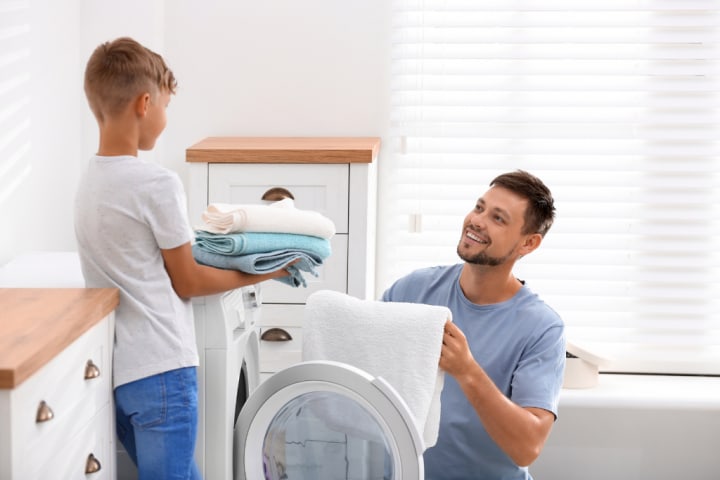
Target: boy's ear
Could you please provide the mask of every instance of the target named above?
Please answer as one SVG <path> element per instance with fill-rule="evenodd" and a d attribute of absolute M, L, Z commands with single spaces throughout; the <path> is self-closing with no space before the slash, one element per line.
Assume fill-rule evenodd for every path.
<path fill-rule="evenodd" d="M 137 116 L 142 117 L 146 115 L 150 101 L 150 95 L 147 91 L 137 97 L 134 104 L 134 110 Z"/>

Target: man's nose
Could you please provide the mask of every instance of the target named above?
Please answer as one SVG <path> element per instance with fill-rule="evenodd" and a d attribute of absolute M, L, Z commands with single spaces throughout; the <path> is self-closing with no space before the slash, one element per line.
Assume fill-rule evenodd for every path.
<path fill-rule="evenodd" d="M 472 212 L 469 217 L 470 224 L 476 227 L 484 227 L 486 223 L 486 212 Z"/>

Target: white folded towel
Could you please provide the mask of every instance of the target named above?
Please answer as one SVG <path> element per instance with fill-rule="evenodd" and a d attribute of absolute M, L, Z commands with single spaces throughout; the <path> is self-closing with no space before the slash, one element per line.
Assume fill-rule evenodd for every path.
<path fill-rule="evenodd" d="M 202 219 L 206 224 L 197 228 L 213 233 L 222 234 L 242 232 L 289 233 L 313 236 L 329 239 L 336 233 L 334 222 L 318 212 L 295 208 L 293 200 L 288 198 L 269 204 L 237 204 L 211 203 L 202 214 Z"/>
<path fill-rule="evenodd" d="M 373 376 L 383 378 L 397 391 L 409 407 L 426 448 L 434 445 L 437 441 L 440 413 L 440 394 L 443 386 L 444 374 L 438 367 L 445 321 L 451 319 L 451 311 L 447 307 L 405 303 L 361 300 L 342 293 L 322 289 L 308 297 L 304 313 L 302 357 L 303 361 L 318 360 L 331 360 L 349 364 L 361 369 Z"/>

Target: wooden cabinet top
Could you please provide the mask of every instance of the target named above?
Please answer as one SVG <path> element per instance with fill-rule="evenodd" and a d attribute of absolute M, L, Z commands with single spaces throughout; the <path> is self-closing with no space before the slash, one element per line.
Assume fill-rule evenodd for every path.
<path fill-rule="evenodd" d="M 74 341 L 115 309 L 119 301 L 118 289 L 46 288 L 0 288 L 0 389 L 8 389 L 16 387 L 51 360 Z"/>
<path fill-rule="evenodd" d="M 379 151 L 380 138 L 376 137 L 209 137 L 186 149 L 186 161 L 203 163 L 371 163 Z"/>

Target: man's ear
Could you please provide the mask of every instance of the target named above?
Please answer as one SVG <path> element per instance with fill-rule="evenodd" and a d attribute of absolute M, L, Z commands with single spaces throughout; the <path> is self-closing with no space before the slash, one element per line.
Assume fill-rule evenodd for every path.
<path fill-rule="evenodd" d="M 150 103 L 150 93 L 146 92 L 139 95 L 136 99 L 134 104 L 134 108 L 135 112 L 138 117 L 144 117 L 147 113 L 148 108 Z"/>
<path fill-rule="evenodd" d="M 522 257 L 530 253 L 539 247 L 542 242 L 543 236 L 538 233 L 527 235 L 527 236 L 519 248 L 519 252 Z"/>

